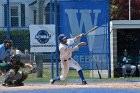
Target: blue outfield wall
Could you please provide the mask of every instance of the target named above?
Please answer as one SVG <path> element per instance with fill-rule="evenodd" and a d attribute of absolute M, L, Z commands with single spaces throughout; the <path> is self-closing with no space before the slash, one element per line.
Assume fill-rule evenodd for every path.
<path fill-rule="evenodd" d="M 82 33 L 85 33 L 95 26 L 98 26 L 98 28 L 94 31 L 90 33 L 85 37 L 82 38 L 78 41 L 77 41 L 75 45 L 79 43 L 80 41 L 85 42 L 87 42 L 87 45 L 85 46 L 80 47 L 79 50 L 74 52 L 73 54 L 73 58 L 78 61 L 83 69 L 97 69 L 96 67 L 96 63 L 98 64 L 99 68 L 99 69 L 104 70 L 110 69 L 107 67 L 109 67 L 108 64 L 110 64 L 110 41 L 109 37 L 110 35 L 109 26 L 110 28 L 109 19 L 109 0 L 93 0 L 87 1 L 89 0 L 78 1 L 74 0 L 76 1 L 60 1 L 60 33 L 62 33 L 66 35 L 70 38 L 71 38 Z"/>

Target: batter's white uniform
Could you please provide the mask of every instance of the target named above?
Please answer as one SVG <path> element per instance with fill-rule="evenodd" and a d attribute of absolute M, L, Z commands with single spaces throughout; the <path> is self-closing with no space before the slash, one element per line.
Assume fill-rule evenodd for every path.
<path fill-rule="evenodd" d="M 59 45 L 60 57 L 61 63 L 62 73 L 60 77 L 60 80 L 65 80 L 67 76 L 70 66 L 71 67 L 77 70 L 77 71 L 81 70 L 81 68 L 77 62 L 70 56 L 72 56 L 72 52 L 77 49 L 78 49 L 78 46 L 72 47 L 73 42 L 74 44 L 74 40 L 72 37 L 71 39 L 67 39 L 67 44 L 64 44 L 60 43 Z"/>

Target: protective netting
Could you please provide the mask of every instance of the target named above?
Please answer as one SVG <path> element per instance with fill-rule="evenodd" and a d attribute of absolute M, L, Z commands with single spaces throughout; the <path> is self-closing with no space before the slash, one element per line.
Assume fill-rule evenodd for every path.
<path fill-rule="evenodd" d="M 37 78 L 35 77 L 42 77 L 47 79 L 42 79 L 49 81 L 49 80 L 52 76 L 52 67 L 55 72 L 56 66 L 57 65 L 53 66 L 54 65 L 50 62 L 56 62 L 56 54 L 54 53 L 38 53 L 30 52 L 30 36 L 29 25 L 37 24 L 54 24 L 54 13 L 55 15 L 54 8 L 55 6 L 53 1 L 50 5 L 50 0 L 1 0 L 0 3 L 0 26 L 0 43 L 2 44 L 4 40 L 4 39 L 9 38 L 13 41 L 13 45 L 11 51 L 11 55 L 15 53 L 19 53 L 21 58 L 21 62 L 25 63 L 29 63 L 36 67 L 37 67 L 37 73 L 31 74 L 28 80 L 31 81 L 35 79 Z M 30 70 L 28 69 L 20 69 L 23 70 Z M 39 15 L 37 15 L 41 13 L 43 14 Z M 43 5 L 38 5 L 41 4 Z M 51 10 L 50 8 L 51 6 Z M 39 9 L 40 7 L 40 11 Z M 52 55 L 52 59 L 51 57 Z M 42 20 L 42 23 L 41 22 Z"/>
<path fill-rule="evenodd" d="M 110 38 L 110 33 L 109 29 L 110 25 L 109 11 L 109 1 L 107 0 L 74 0 L 74 2 L 72 1 L 61 1 L 60 4 L 60 33 L 62 33 L 68 36 L 68 38 L 71 38 L 78 35 L 82 33 L 86 33 L 91 29 L 96 26 L 98 27 L 95 31 L 91 32 L 84 37 L 77 41 L 75 45 L 79 43 L 80 42 L 86 42 L 87 44 L 88 45 L 79 48 L 79 50 L 74 52 L 73 57 L 81 66 L 84 70 L 91 70 L 90 75 L 91 73 L 91 77 L 95 77 L 98 76 L 97 73 L 98 68 L 102 74 L 103 78 L 104 76 L 107 77 L 104 75 L 110 76 Z"/>
<path fill-rule="evenodd" d="M 9 38 L 13 40 L 13 45 L 12 49 L 15 50 L 21 54 L 21 61 L 25 63 L 30 63 L 37 67 L 38 71 L 36 76 L 36 74 L 37 73 L 30 75 L 32 76 L 27 79 L 32 81 L 37 75 L 42 76 L 48 81 L 51 77 L 58 75 L 60 64 L 56 62 L 58 55 L 55 54 L 57 53 L 31 53 L 30 50 L 30 36 L 29 25 L 38 24 L 55 24 L 57 33 L 62 33 L 59 29 L 63 29 L 66 24 L 61 24 L 62 19 L 60 19 L 65 17 L 61 15 L 62 9 L 61 11 L 61 6 L 62 8 L 61 2 L 65 2 L 66 4 L 70 2 L 80 2 L 84 4 L 85 3 L 97 3 L 99 6 L 98 8 L 102 10 L 103 9 L 104 13 L 100 18 L 99 16 L 99 21 L 100 21 L 98 25 L 103 23 L 107 23 L 109 19 L 109 14 L 108 16 L 109 8 L 109 0 L 59 0 L 56 4 L 56 0 L 1 0 L 0 3 L 0 43 L 2 43 L 5 38 Z M 103 26 L 102 34 L 98 35 L 98 33 L 93 35 L 95 37 L 93 42 L 88 40 L 88 44 L 91 44 L 90 48 L 91 52 L 90 53 L 88 48 L 88 55 L 84 54 L 84 60 L 82 57 L 82 53 L 80 57 L 81 59 L 74 57 L 85 70 L 86 78 L 89 78 L 91 73 L 90 74 L 90 70 L 97 70 L 95 62 L 99 65 L 99 69 L 102 70 L 107 70 L 108 68 L 109 56 L 109 49 L 108 51 L 109 45 L 108 46 L 109 41 L 108 34 L 108 29 L 109 25 L 105 24 L 104 28 Z M 72 70 L 70 73 L 70 77 L 74 78 L 78 76 L 76 75 L 75 77 Z M 93 9 L 93 7 L 89 5 L 90 6 L 87 5 L 88 9 Z M 64 29 L 64 33 L 68 33 L 69 35 L 69 31 L 65 30 Z M 87 9 L 86 6 L 80 7 L 83 9 Z M 89 15 L 89 11 L 88 10 L 85 15 Z M 93 14 L 92 13 L 92 17 L 96 18 L 97 17 Z M 87 38 L 87 40 L 91 39 L 92 41 L 94 39 L 93 38 Z M 99 12 L 101 11 L 96 11 L 92 10 L 92 12 Z M 86 50 L 86 47 L 81 49 Z M 104 5 L 100 6 L 100 3 Z M 79 33 L 78 31 L 74 33 Z M 80 17 L 77 19 L 80 20 Z M 83 30 L 83 32 L 87 32 L 85 31 Z M 76 35 L 78 34 L 74 34 L 72 35 Z M 92 44 L 95 45 L 93 47 Z M 68 28 L 65 29 L 69 29 L 69 26 Z M 104 18 L 105 22 L 103 20 Z M 75 29 L 75 27 L 72 28 Z"/>

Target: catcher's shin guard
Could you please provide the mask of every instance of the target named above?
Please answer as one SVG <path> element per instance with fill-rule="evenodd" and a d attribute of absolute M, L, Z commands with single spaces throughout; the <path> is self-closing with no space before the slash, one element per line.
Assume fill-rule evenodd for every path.
<path fill-rule="evenodd" d="M 28 78 L 28 74 L 29 73 L 22 71 L 21 75 L 22 73 L 22 77 L 20 79 L 13 81 L 14 85 L 17 86 L 24 86 L 24 83 L 21 83 Z"/>
<path fill-rule="evenodd" d="M 8 72 L 7 72 L 4 78 L 3 83 L 8 84 L 9 82 L 10 80 L 11 82 L 14 75 L 15 75 L 15 71 L 12 69 Z"/>
<path fill-rule="evenodd" d="M 23 71 L 22 71 L 21 75 L 22 73 L 22 77 L 16 81 L 21 82 L 22 82 L 28 78 L 28 73 Z"/>

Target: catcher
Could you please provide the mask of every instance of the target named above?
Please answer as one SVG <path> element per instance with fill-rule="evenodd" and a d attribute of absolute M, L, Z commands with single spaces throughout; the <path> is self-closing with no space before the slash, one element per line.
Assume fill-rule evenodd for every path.
<path fill-rule="evenodd" d="M 62 75 L 52 79 L 50 81 L 51 84 L 54 84 L 55 81 L 60 80 L 65 80 L 67 76 L 70 66 L 71 67 L 77 70 L 78 73 L 82 81 L 83 86 L 84 85 L 87 84 L 87 83 L 84 77 L 83 73 L 81 69 L 82 69 L 78 63 L 70 56 L 72 56 L 72 52 L 75 50 L 76 50 L 81 46 L 85 45 L 87 43 L 83 42 L 80 42 L 77 46 L 73 47 L 71 46 L 73 45 L 75 41 L 76 41 L 81 37 L 86 35 L 82 34 L 81 34 L 73 38 L 69 39 L 67 39 L 67 38 L 64 34 L 60 34 L 59 37 L 60 44 L 59 46 L 60 56 L 62 71 Z"/>
<path fill-rule="evenodd" d="M 16 55 L 12 55 L 11 57 L 11 61 L 7 63 L 2 63 L 0 64 L 0 68 L 2 71 L 3 75 L 3 79 L 2 86 L 23 86 L 24 85 L 23 81 L 27 79 L 29 73 L 32 73 L 34 70 L 33 66 L 30 64 L 25 64 L 21 62 L 20 61 L 20 56 Z M 22 68 L 27 67 L 32 69 L 28 72 L 20 71 L 19 72 L 20 67 L 24 67 Z"/>

